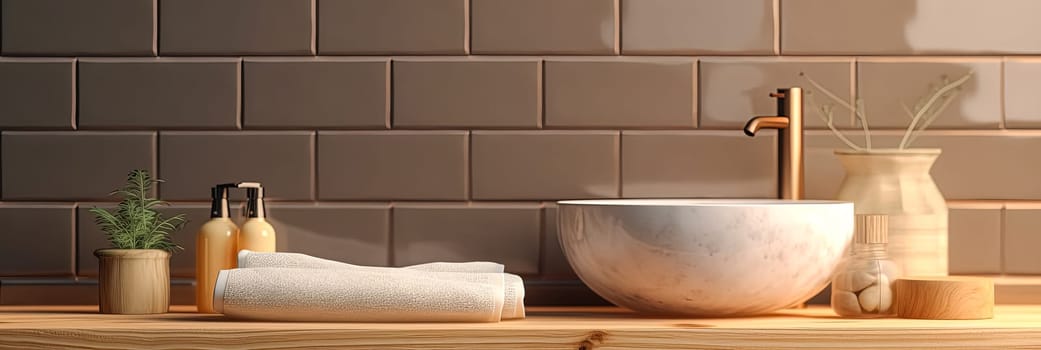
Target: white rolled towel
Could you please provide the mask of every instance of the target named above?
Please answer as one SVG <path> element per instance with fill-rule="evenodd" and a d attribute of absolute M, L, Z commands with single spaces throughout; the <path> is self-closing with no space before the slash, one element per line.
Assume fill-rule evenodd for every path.
<path fill-rule="evenodd" d="M 503 278 L 501 274 L 440 272 L 440 279 L 403 270 L 396 272 L 361 269 L 326 269 L 263 267 L 223 270 L 218 274 L 214 298 L 214 307 L 216 311 L 235 318 L 258 320 L 283 321 L 391 322 L 498 322 L 501 318 L 504 299 Z"/>
<path fill-rule="evenodd" d="M 498 319 L 516 319 L 525 317 L 523 280 L 517 275 L 503 273 L 504 267 L 500 264 L 488 262 L 445 263 L 441 262 L 416 265 L 399 268 L 365 266 L 355 265 L 294 253 L 267 253 L 244 250 L 239 253 L 238 262 L 239 269 L 276 268 L 280 269 L 335 270 L 345 270 L 355 272 L 367 272 L 373 274 L 364 276 L 373 276 L 382 274 L 391 275 L 395 283 L 425 283 L 430 280 L 452 281 L 443 285 L 453 285 L 462 283 L 460 287 L 467 288 L 466 283 L 475 283 L 498 288 L 496 292 L 502 295 L 502 300 L 498 305 Z M 221 294 L 220 288 L 226 288 L 218 278 L 217 289 L 214 294 L 214 307 L 228 304 L 221 300 L 217 300 L 218 296 L 228 298 L 227 294 Z M 446 293 L 423 296 L 425 298 L 452 298 Z M 241 279 L 245 283 L 251 283 L 252 279 Z M 349 275 L 341 273 L 329 278 Z M 271 274 L 276 272 L 265 271 L 260 273 Z M 233 274 L 242 274 L 238 272 L 229 272 L 229 276 Z M 360 291 L 358 287 L 354 287 L 353 292 Z M 223 312 L 230 315 L 236 311 Z M 243 318 L 248 315 L 238 315 Z M 422 287 L 418 285 L 409 287 Z"/>

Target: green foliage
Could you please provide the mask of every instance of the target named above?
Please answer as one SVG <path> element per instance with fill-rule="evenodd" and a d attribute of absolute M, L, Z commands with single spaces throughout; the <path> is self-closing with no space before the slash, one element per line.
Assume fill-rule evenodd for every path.
<path fill-rule="evenodd" d="M 165 219 L 155 208 L 168 203 L 148 197 L 148 193 L 154 184 L 162 180 L 153 179 L 146 170 L 133 170 L 128 175 L 127 184 L 121 189 L 113 191 L 110 195 L 118 195 L 123 198 L 114 212 L 95 207 L 89 210 L 95 215 L 95 223 L 102 229 L 113 246 L 118 249 L 159 249 L 173 252 L 184 249 L 173 243 L 169 235 L 182 227 L 187 222 L 182 214 Z"/>

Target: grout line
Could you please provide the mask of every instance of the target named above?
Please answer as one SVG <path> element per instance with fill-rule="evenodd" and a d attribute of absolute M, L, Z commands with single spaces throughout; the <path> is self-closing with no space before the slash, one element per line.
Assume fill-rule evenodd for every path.
<path fill-rule="evenodd" d="M 311 38 L 311 50 L 314 56 L 319 55 L 318 40 L 318 23 L 319 19 L 317 14 L 318 14 L 318 0 L 311 0 L 311 31 L 312 29 Z"/>
<path fill-rule="evenodd" d="M 318 193 L 319 187 L 319 178 L 318 174 L 319 168 L 319 152 L 317 138 L 318 140 L 318 132 L 317 130 L 313 132 L 311 139 L 311 158 L 312 162 L 311 167 L 311 180 L 312 178 L 311 188 L 312 200 L 316 201 L 320 198 Z"/>
<path fill-rule="evenodd" d="M 160 131 L 153 131 L 152 133 L 153 143 L 152 141 L 153 149 L 152 166 L 154 173 L 154 178 L 159 179 L 163 179 L 161 171 L 159 158 L 160 156 Z M 158 182 L 155 187 L 155 192 L 156 198 L 162 199 L 162 192 L 163 182 Z"/>
<path fill-rule="evenodd" d="M 464 179 L 465 184 L 464 191 L 464 200 L 469 202 L 474 200 L 473 177 L 473 132 L 469 130 L 466 133 L 466 146 L 464 152 L 464 162 L 465 166 Z"/>
<path fill-rule="evenodd" d="M 155 57 L 160 57 L 159 44 L 160 15 L 160 5 L 157 0 L 152 0 L 153 8 L 153 38 L 152 47 Z"/>
<path fill-rule="evenodd" d="M 781 47 L 781 13 L 780 0 L 773 0 L 773 7 L 774 13 L 773 15 L 774 19 L 773 23 L 774 35 L 774 54 L 777 56 L 782 56 Z"/>
<path fill-rule="evenodd" d="M 72 230 L 73 234 L 72 257 L 73 276 L 77 276 L 80 274 L 79 269 L 80 269 L 79 262 L 80 234 L 79 221 L 79 203 L 73 203 L 72 210 Z"/>
<path fill-rule="evenodd" d="M 238 85 L 237 98 L 238 102 L 237 107 L 236 130 L 244 130 L 245 113 L 246 109 L 245 102 L 245 79 L 244 74 L 245 63 L 244 59 L 240 57 L 237 64 L 237 73 Z"/>
<path fill-rule="evenodd" d="M 617 169 L 617 181 L 616 185 L 617 191 L 617 198 L 623 198 L 623 160 L 622 153 L 623 131 L 617 131 L 617 137 L 618 141 L 616 149 Z"/>
<path fill-rule="evenodd" d="M 1007 224 L 1006 226 L 1007 209 L 1003 206 L 1000 211 L 999 234 L 999 273 L 1006 273 L 1006 253 L 1005 248 L 1006 234 Z"/>
<path fill-rule="evenodd" d="M 538 125 L 537 129 L 545 129 L 546 127 L 546 80 L 546 62 L 544 58 L 539 58 L 538 68 L 539 82 L 538 101 L 539 105 L 538 107 L 540 115 L 539 116 Z"/>
<path fill-rule="evenodd" d="M 859 58 L 854 57 L 850 64 L 851 68 L 850 75 L 850 100 L 855 104 L 859 96 L 859 89 L 858 85 L 859 79 Z M 855 111 L 848 111 L 849 115 L 848 116 L 849 125 L 857 126 L 857 119 L 856 121 Z"/>
<path fill-rule="evenodd" d="M 393 104 L 394 100 L 394 86 L 393 82 L 394 72 L 394 59 L 388 56 L 385 69 L 385 92 L 386 90 L 385 103 L 386 112 L 385 119 L 385 126 L 387 130 L 394 129 L 394 108 Z"/>
<path fill-rule="evenodd" d="M 473 27 L 472 23 L 473 21 L 472 0 L 466 0 L 464 4 L 465 19 L 464 24 L 464 56 L 468 56 L 472 55 L 473 51 L 473 42 L 472 37 L 473 31 Z"/>
<path fill-rule="evenodd" d="M 614 23 L 615 27 L 614 34 L 614 56 L 619 56 L 623 53 L 622 47 L 623 43 L 622 40 L 622 24 L 621 7 L 620 0 L 614 0 Z"/>
<path fill-rule="evenodd" d="M 1006 93 L 1006 75 L 1007 57 L 1002 57 L 1000 64 L 999 74 L 1000 74 L 999 80 L 1000 84 L 999 88 L 1000 102 L 1000 108 L 999 108 L 1001 116 L 998 127 L 1003 130 L 1007 128 Z"/>
<path fill-rule="evenodd" d="M 78 76 L 79 72 L 79 58 L 73 58 L 72 67 L 72 84 L 71 89 L 72 107 L 71 116 L 72 130 L 75 131 L 79 129 L 79 119 L 80 115 L 79 110 L 79 85 L 80 81 Z"/>
<path fill-rule="evenodd" d="M 388 210 L 387 242 L 387 260 L 386 262 L 387 266 L 395 266 L 395 260 L 394 247 L 395 243 L 394 220 L 395 211 L 394 202 L 390 202 Z"/>

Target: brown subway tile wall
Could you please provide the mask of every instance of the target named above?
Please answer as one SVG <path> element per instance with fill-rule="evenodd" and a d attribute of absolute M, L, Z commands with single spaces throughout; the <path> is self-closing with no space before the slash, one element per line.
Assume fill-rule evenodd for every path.
<path fill-rule="evenodd" d="M 1002 245 L 1001 235 L 1003 207 L 1000 203 L 973 204 L 969 205 L 952 203 L 949 206 L 949 273 L 954 274 L 1000 274 L 1002 270 Z"/>
<path fill-rule="evenodd" d="M 468 133 L 464 131 L 392 131 L 388 132 L 366 131 L 346 132 L 320 132 L 318 136 L 318 179 L 318 197 L 323 200 L 466 200 L 468 193 Z"/>
<path fill-rule="evenodd" d="M 389 128 L 390 112 L 390 62 L 388 58 L 246 58 L 243 67 L 243 124 L 246 129 L 298 129 L 321 128 L 325 129 L 362 128 L 376 129 Z"/>
<path fill-rule="evenodd" d="M 541 124 L 541 76 L 539 60 L 530 58 L 514 59 L 482 59 L 432 60 L 396 59 L 393 65 L 394 103 L 394 128 L 459 128 L 464 127 L 487 128 L 538 128 Z"/>
<path fill-rule="evenodd" d="M 162 132 L 159 136 L 159 177 L 167 181 L 160 186 L 161 199 L 176 201 L 209 200 L 210 194 L 209 188 L 216 184 L 245 181 L 257 181 L 265 184 L 265 198 L 272 200 L 314 200 L 314 132 L 303 131 L 270 132 L 250 131 L 246 132 Z"/>
<path fill-rule="evenodd" d="M 52 204 L 40 203 L 0 203 L 0 226 L 4 230 L 0 236 L 0 255 L 3 259 L 0 263 L 0 277 L 19 276 L 73 276 L 75 263 L 73 260 L 76 228 L 74 221 L 75 213 L 75 203 L 56 203 Z"/>
<path fill-rule="evenodd" d="M 2 199 L 8 201 L 43 200 L 50 201 L 115 200 L 108 195 L 112 190 L 121 187 L 125 182 L 127 174 L 131 169 L 146 169 L 155 174 L 156 132 L 58 132 L 12 131 L 0 133 L 0 166 L 2 181 Z"/>
<path fill-rule="evenodd" d="M 33 253 L 25 259 L 0 258 L 0 304 L 96 302 L 94 249 L 107 245 L 86 209 L 115 205 L 108 195 L 134 167 L 150 170 L 165 180 L 155 194 L 173 203 L 167 212 L 188 214 L 192 222 L 174 238 L 189 250 L 174 257 L 173 273 L 190 303 L 195 230 L 207 219 L 208 188 L 219 182 L 254 180 L 264 182 L 280 249 L 365 265 L 400 265 L 442 260 L 494 260 L 527 277 L 531 298 L 541 303 L 603 303 L 578 282 L 557 242 L 555 200 L 580 198 L 715 197 L 773 197 L 776 193 L 776 132 L 746 138 L 739 130 L 751 116 L 775 114 L 777 106 L 767 95 L 778 87 L 804 86 L 815 103 L 832 103 L 798 74 L 803 71 L 845 100 L 863 97 L 876 147 L 895 147 L 909 119 L 900 104 L 912 105 L 945 75 L 951 80 L 972 69 L 974 77 L 932 127 L 913 146 L 944 149 L 931 173 L 950 203 L 950 268 L 956 274 L 1041 274 L 1041 264 L 1030 250 L 1041 215 L 1041 168 L 1035 159 L 1041 150 L 1037 95 L 1041 46 L 1034 38 L 1034 0 L 731 0 L 224 0 L 0 0 L 0 229 L 0 252 Z M 832 199 L 844 174 L 833 151 L 843 147 L 809 103 L 806 124 L 807 195 Z M 864 134 L 850 112 L 839 108 L 832 123 L 860 143 Z M 46 233 L 16 234 L 31 218 L 47 218 Z"/>
<path fill-rule="evenodd" d="M 623 131 L 622 136 L 622 197 L 631 198 L 695 198 L 706 197 L 739 198 L 747 197 L 768 198 L 778 196 L 777 161 L 777 133 L 764 132 L 751 139 L 739 131 Z M 718 152 L 723 148 L 727 152 Z"/>
<path fill-rule="evenodd" d="M 1004 132 L 977 131 L 971 132 L 928 131 L 914 143 L 912 147 L 931 148 L 941 148 L 942 152 L 931 172 L 944 197 L 950 200 L 965 199 L 1029 200 L 1041 198 L 1041 185 L 1036 180 L 1041 174 L 1041 164 L 1032 161 L 1037 149 L 1041 149 L 1041 133 L 1022 133 L 1010 135 Z M 806 142 L 806 193 L 809 198 L 823 199 L 835 197 L 844 172 L 832 151 L 845 148 L 828 130 L 807 131 Z M 903 132 L 893 131 L 873 133 L 875 148 L 894 148 L 899 143 Z M 849 132 L 850 139 L 863 144 L 863 132 Z"/>
<path fill-rule="evenodd" d="M 270 220 L 276 231 L 277 245 L 280 251 L 295 252 L 359 265 L 374 266 L 389 266 L 390 218 L 390 203 L 318 203 L 314 204 L 286 203 L 272 203 L 267 210 Z"/>
<path fill-rule="evenodd" d="M 1004 0 L 999 3 L 983 0 L 802 0 L 780 0 L 781 26 L 781 53 L 793 55 L 910 55 L 937 54 L 953 55 L 1006 54 L 1041 54 L 1041 44 L 1032 33 L 1041 30 L 1041 25 L 1032 15 L 1041 11 L 1041 2 L 1030 0 Z"/>
<path fill-rule="evenodd" d="M 519 274 L 537 274 L 539 263 L 539 247 L 541 227 L 541 203 L 513 203 L 429 204 L 395 203 L 393 218 L 393 265 L 402 266 L 434 261 L 493 261 L 505 264 L 507 272 Z"/>
<path fill-rule="evenodd" d="M 239 129 L 240 95 L 240 60 L 236 58 L 132 58 L 128 59 L 102 58 L 80 59 L 78 66 L 79 104 L 78 119 L 80 128 L 88 129 Z"/>
<path fill-rule="evenodd" d="M 699 75 L 700 127 L 710 129 L 741 129 L 751 116 L 777 114 L 776 101 L 767 97 L 779 87 L 801 86 L 811 94 L 806 100 L 821 103 L 829 103 L 826 97 L 808 84 L 805 77 L 809 77 L 844 100 L 851 101 L 853 93 L 851 83 L 854 67 L 853 59 L 844 58 L 732 57 L 700 58 Z M 853 128 L 852 113 L 838 109 L 833 115 L 833 122 L 836 127 Z M 814 110 L 806 109 L 804 123 L 807 128 L 824 128 L 827 124 Z"/>
<path fill-rule="evenodd" d="M 1041 98 L 1037 98 L 1037 92 L 1041 90 L 1041 58 L 1008 58 L 1004 63 L 1004 98 L 1005 128 L 1028 129 L 1041 128 Z"/>
<path fill-rule="evenodd" d="M 567 259 L 564 253 L 559 240 L 557 221 L 557 212 L 558 208 L 555 202 L 544 202 L 542 229 L 541 259 L 540 274 L 544 279 L 559 280 L 577 280 L 578 278 Z"/>
<path fill-rule="evenodd" d="M 76 64 L 75 59 L 59 58 L 0 58 L 0 129 L 73 129 L 75 125 L 75 98 Z"/>
<path fill-rule="evenodd" d="M 564 54 L 587 55 L 611 55 L 618 53 L 618 0 L 574 0 L 570 1 L 548 0 L 472 0 L 472 45 L 474 54 Z"/>
<path fill-rule="evenodd" d="M 640 58 L 636 59 L 547 59 L 545 63 L 545 118 L 547 127 L 560 128 L 692 128 L 696 126 L 696 63 L 694 59 L 670 59 Z"/>
<path fill-rule="evenodd" d="M 156 0 L 3 0 L 0 4 L 0 54 L 23 56 L 156 56 Z"/>
<path fill-rule="evenodd" d="M 619 180 L 619 133 L 614 131 L 558 131 L 554 132 L 510 131 L 474 131 L 471 137 L 473 198 L 480 200 L 530 200 L 548 198 L 610 198 L 618 196 Z"/>
<path fill-rule="evenodd" d="M 161 55 L 194 55 L 201 56 L 224 55 L 313 55 L 315 51 L 314 36 L 315 26 L 314 0 L 161 0 L 159 4 L 159 49 Z"/>
<path fill-rule="evenodd" d="M 956 80 L 971 71 L 974 77 L 963 86 L 959 96 L 935 121 L 929 129 L 997 129 L 1001 123 L 1002 111 L 1001 93 L 1002 89 L 1001 60 L 996 58 L 976 59 L 947 59 L 931 58 L 927 60 L 915 58 L 860 58 L 858 62 L 858 93 L 863 100 L 868 116 L 869 125 L 878 128 L 904 129 L 911 118 L 903 108 L 902 104 L 913 109 L 920 97 L 929 95 L 929 89 L 941 87 L 941 77 L 951 80 Z"/>
<path fill-rule="evenodd" d="M 388 55 L 392 54 L 411 55 L 461 55 L 469 52 L 469 0 L 317 0 L 318 9 L 318 52 L 322 55 Z"/>
<path fill-rule="evenodd" d="M 726 1 L 704 0 L 621 0 L 621 19 L 623 26 L 623 53 L 629 55 L 654 54 L 707 55 L 745 54 L 750 55 L 769 55 L 775 53 L 774 0 L 732 0 Z"/>

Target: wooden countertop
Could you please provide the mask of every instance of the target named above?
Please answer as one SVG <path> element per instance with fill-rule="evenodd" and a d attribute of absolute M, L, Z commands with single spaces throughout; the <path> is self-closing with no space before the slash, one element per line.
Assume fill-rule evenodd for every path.
<path fill-rule="evenodd" d="M 128 348 L 168 349 L 177 348 L 240 348 L 281 349 L 294 347 L 356 349 L 436 348 L 513 349 L 572 349 L 631 348 L 641 349 L 794 348 L 820 347 L 831 348 L 982 348 L 1041 347 L 1041 305 L 1002 305 L 995 308 L 995 319 L 975 321 L 937 321 L 894 319 L 861 320 L 841 319 L 824 307 L 782 311 L 772 315 L 752 318 L 712 319 L 644 317 L 616 308 L 530 308 L 528 319 L 482 324 L 419 323 L 393 324 L 333 323 L 271 323 L 233 321 L 219 315 L 193 314 L 194 307 L 174 307 L 169 314 L 136 316 L 98 314 L 95 307 L 48 306 L 44 307 L 16 306 L 0 307 L 0 348 L 80 348 L 103 349 Z"/>

